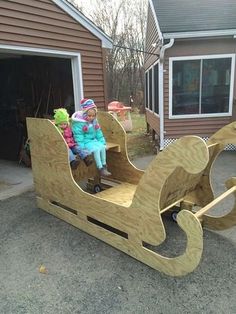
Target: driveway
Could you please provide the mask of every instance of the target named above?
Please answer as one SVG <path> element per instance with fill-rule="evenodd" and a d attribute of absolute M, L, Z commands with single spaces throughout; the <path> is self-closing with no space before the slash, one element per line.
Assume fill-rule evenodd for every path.
<path fill-rule="evenodd" d="M 136 313 L 173 313 L 186 314 L 193 313 L 236 314 L 236 300 L 235 296 L 236 286 L 236 227 L 222 232 L 215 232 L 204 230 L 204 249 L 201 263 L 193 273 L 181 278 L 173 278 L 156 271 L 116 249 L 37 208 L 35 202 L 35 195 L 32 191 L 0 201 L 0 215 L 1 219 L 0 240 L 0 314 L 25 314 L 29 313 L 36 314 L 107 313 L 111 314 Z M 213 172 L 213 184 L 218 194 L 224 190 L 224 181 L 231 176 L 236 176 L 236 152 L 224 152 L 216 162 Z M 157 249 L 163 254 L 170 256 L 180 253 L 184 248 L 185 239 L 178 227 L 167 215 L 163 220 L 167 230 L 167 241 Z M 215 208 L 217 212 L 226 211 L 232 207 L 234 199 L 230 198 Z M 44 265 L 48 271 L 44 274 L 39 272 L 40 265 Z M 137 161 L 136 165 L 140 167 L 146 163 L 145 159 Z"/>

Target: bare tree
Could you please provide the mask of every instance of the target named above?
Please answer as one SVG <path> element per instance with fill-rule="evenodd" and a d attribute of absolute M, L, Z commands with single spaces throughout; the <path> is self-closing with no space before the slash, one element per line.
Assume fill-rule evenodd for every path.
<path fill-rule="evenodd" d="M 107 54 L 107 62 L 106 66 L 107 70 L 108 94 L 109 100 L 113 100 L 116 99 L 128 103 L 131 94 L 133 95 L 135 103 L 138 106 L 142 105 L 143 101 L 144 80 L 143 65 L 144 58 L 143 54 L 144 48 L 145 28 L 146 22 L 147 0 L 119 0 L 115 1 L 107 0 L 92 0 L 92 10 L 89 11 L 89 18 L 108 35 L 112 38 L 114 46 Z M 79 2 L 78 0 L 69 0 L 74 4 Z M 84 11 L 81 5 L 82 1 L 80 1 L 80 9 Z"/>

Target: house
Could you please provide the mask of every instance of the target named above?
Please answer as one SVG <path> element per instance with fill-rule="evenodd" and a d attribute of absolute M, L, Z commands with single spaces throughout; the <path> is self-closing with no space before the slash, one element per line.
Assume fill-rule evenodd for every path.
<path fill-rule="evenodd" d="M 106 100 L 105 64 L 106 50 L 112 47 L 112 40 L 72 5 L 65 0 L 0 0 L 0 159 L 17 160 L 19 148 L 22 144 L 22 137 L 26 137 L 25 116 L 51 116 L 55 107 L 65 106 L 71 113 L 78 108 L 81 98 L 86 97 L 93 98 L 99 108 L 105 108 Z"/>
<path fill-rule="evenodd" d="M 161 150 L 170 143 L 183 135 L 194 134 L 206 139 L 223 126 L 236 118 L 234 103 L 236 97 L 235 76 L 236 30 L 236 0 L 213 0 L 209 1 L 203 0 L 196 1 L 190 0 L 149 0 L 145 49 L 145 96 L 147 127 L 159 138 Z"/>

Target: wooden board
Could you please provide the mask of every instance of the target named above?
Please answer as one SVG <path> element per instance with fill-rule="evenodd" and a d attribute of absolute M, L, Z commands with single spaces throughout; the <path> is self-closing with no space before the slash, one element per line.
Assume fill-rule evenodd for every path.
<path fill-rule="evenodd" d="M 107 142 L 106 145 L 107 150 L 112 150 L 113 151 L 120 152 L 121 151 L 120 147 L 121 146 L 115 143 Z"/>
<path fill-rule="evenodd" d="M 127 183 L 122 183 L 110 188 L 97 194 L 96 196 L 102 199 L 112 202 L 114 202 L 123 206 L 128 207 L 131 205 L 137 186 L 138 185 L 134 185 Z"/>

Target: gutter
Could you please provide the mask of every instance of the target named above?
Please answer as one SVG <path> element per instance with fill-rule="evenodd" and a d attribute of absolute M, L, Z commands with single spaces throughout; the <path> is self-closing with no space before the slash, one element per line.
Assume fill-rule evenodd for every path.
<path fill-rule="evenodd" d="M 160 125 L 160 150 L 163 150 L 164 148 L 164 61 L 165 51 L 173 46 L 174 42 L 174 40 L 175 39 L 171 38 L 168 44 L 162 46 L 160 50 L 160 54 L 159 73 L 159 105 Z"/>
<path fill-rule="evenodd" d="M 193 38 L 210 37 L 229 36 L 234 36 L 236 33 L 236 29 L 228 29 L 226 30 L 219 30 L 197 31 L 187 32 L 169 33 L 164 33 L 163 35 L 164 39 L 169 39 L 173 38 L 176 39 Z"/>

